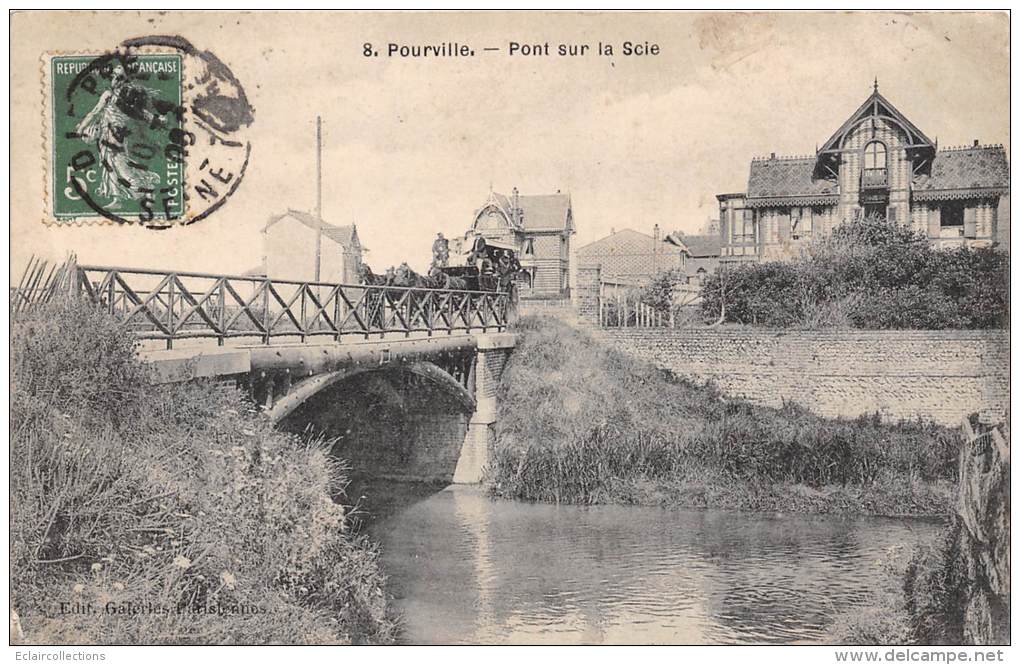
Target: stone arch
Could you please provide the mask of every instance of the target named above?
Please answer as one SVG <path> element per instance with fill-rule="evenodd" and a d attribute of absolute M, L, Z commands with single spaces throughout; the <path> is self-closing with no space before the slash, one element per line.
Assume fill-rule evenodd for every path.
<path fill-rule="evenodd" d="M 314 376 L 293 385 L 287 395 L 280 398 L 267 413 L 274 423 L 278 423 L 314 396 L 340 382 L 366 373 L 395 372 L 404 372 L 421 377 L 450 395 L 468 414 L 474 412 L 477 402 L 469 387 L 459 381 L 447 371 L 432 362 L 419 361 L 414 363 L 371 367 L 354 366 Z"/>
<path fill-rule="evenodd" d="M 451 482 L 456 474 L 462 449 L 477 408 L 473 394 L 473 376 L 458 362 L 445 369 L 431 362 L 393 363 L 328 372 L 293 384 L 290 391 L 268 413 L 279 429 L 294 433 L 310 433 L 328 443 L 330 454 L 344 463 L 358 482 L 371 478 L 435 482 Z"/>

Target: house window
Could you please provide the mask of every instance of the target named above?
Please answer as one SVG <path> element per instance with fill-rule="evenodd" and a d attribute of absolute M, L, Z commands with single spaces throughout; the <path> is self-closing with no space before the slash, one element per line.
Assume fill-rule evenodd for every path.
<path fill-rule="evenodd" d="M 523 251 L 523 255 L 528 256 L 534 256 L 534 238 L 526 238 Z"/>
<path fill-rule="evenodd" d="M 964 221 L 965 207 L 963 203 L 957 202 L 942 204 L 941 211 L 940 217 L 942 228 L 951 227 L 964 227 Z"/>
<path fill-rule="evenodd" d="M 733 219 L 732 240 L 733 244 L 753 244 L 755 240 L 754 217 L 754 209 L 737 209 L 733 211 Z"/>
<path fill-rule="evenodd" d="M 867 170 L 877 169 L 884 170 L 887 166 L 887 153 L 885 145 L 878 141 L 872 141 L 865 146 L 864 155 L 864 168 Z"/>
<path fill-rule="evenodd" d="M 864 166 L 861 177 L 861 183 L 862 189 L 882 189 L 888 187 L 887 170 L 887 149 L 883 143 L 876 141 L 872 141 L 865 146 L 864 153 Z"/>

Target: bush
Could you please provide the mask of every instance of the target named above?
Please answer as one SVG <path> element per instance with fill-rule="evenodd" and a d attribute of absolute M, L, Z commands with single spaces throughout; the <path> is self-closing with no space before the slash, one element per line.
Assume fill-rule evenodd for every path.
<path fill-rule="evenodd" d="M 529 317 L 521 320 L 519 340 L 500 382 L 500 412 L 488 478 L 495 493 L 509 497 L 594 504 L 614 500 L 620 490 L 619 481 L 711 478 L 763 484 L 872 487 L 888 485 L 903 489 L 917 482 L 951 482 L 955 477 L 958 440 L 954 431 L 924 422 L 882 423 L 877 416 L 852 419 L 824 419 L 793 405 L 775 409 L 722 398 L 713 388 L 696 386 L 596 342 L 590 336 L 552 319 Z M 895 512 L 913 512 L 908 505 Z"/>
<path fill-rule="evenodd" d="M 964 643 L 963 627 L 969 577 L 964 567 L 964 559 L 960 551 L 960 522 L 956 516 L 933 544 L 918 547 L 908 565 L 903 580 L 903 588 L 911 638 L 914 643 L 951 645 Z"/>
<path fill-rule="evenodd" d="M 778 327 L 803 326 L 811 327 L 902 328 L 940 329 L 1005 327 L 1008 323 L 1008 254 L 997 249 L 964 247 L 942 250 L 932 248 L 924 236 L 874 215 L 838 226 L 830 236 L 807 247 L 801 256 L 791 261 L 771 261 L 720 267 L 706 282 L 702 290 L 702 310 L 706 318 L 718 318 L 724 303 L 727 322 Z"/>
<path fill-rule="evenodd" d="M 970 582 L 960 550 L 960 523 L 955 514 L 933 542 L 918 545 L 907 551 L 895 547 L 882 562 L 886 584 L 880 584 L 872 591 L 867 604 L 837 618 L 834 629 L 836 643 L 860 645 L 914 644 L 925 645 L 964 645 L 965 606 Z"/>
<path fill-rule="evenodd" d="M 12 340 L 11 477 L 11 595 L 29 643 L 282 643 L 388 642 L 393 634 L 374 547 L 347 532 L 344 508 L 330 497 L 341 494 L 344 478 L 323 441 L 302 441 L 279 432 L 237 393 L 210 384 L 153 385 L 135 354 L 130 338 L 104 312 L 77 301 L 56 301 L 15 322 Z M 66 613 L 67 608 L 90 606 L 97 611 Z"/>

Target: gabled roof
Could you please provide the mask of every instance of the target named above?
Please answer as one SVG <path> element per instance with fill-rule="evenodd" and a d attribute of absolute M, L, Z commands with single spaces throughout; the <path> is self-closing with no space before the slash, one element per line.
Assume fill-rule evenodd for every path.
<path fill-rule="evenodd" d="M 933 146 L 934 144 L 927 136 L 899 111 L 883 96 L 879 93 L 876 80 L 874 91 L 860 107 L 850 117 L 825 143 L 818 153 L 835 152 L 841 150 L 844 138 L 857 124 L 869 118 L 876 117 L 888 119 L 901 127 L 907 134 L 911 144 L 917 146 Z"/>
<path fill-rule="evenodd" d="M 695 258 L 716 257 L 720 256 L 721 250 L 721 238 L 717 235 L 705 235 L 683 234 L 681 237 L 683 242 L 691 256 Z"/>
<path fill-rule="evenodd" d="M 308 213 L 291 209 L 284 213 L 272 217 L 262 230 L 264 232 L 281 220 L 288 217 L 295 219 L 311 229 L 322 229 L 322 234 L 348 249 L 360 248 L 360 242 L 355 225 L 339 226 L 329 224 L 320 218 Z"/>
<path fill-rule="evenodd" d="M 549 195 L 519 195 L 518 204 L 522 211 L 522 224 L 525 230 L 542 229 L 567 229 L 571 221 L 571 204 L 569 195 L 563 194 L 553 194 Z"/>
<path fill-rule="evenodd" d="M 547 195 L 517 195 L 517 204 L 521 211 L 520 222 L 513 214 L 513 202 L 512 198 L 497 192 L 491 192 L 488 201 L 476 212 L 475 219 L 486 209 L 492 206 L 496 207 L 508 221 L 512 228 L 519 231 L 540 230 L 573 230 L 571 203 L 569 195 L 560 193 Z"/>
<path fill-rule="evenodd" d="M 609 255 L 614 256 L 648 256 L 655 253 L 656 240 L 652 236 L 630 229 L 623 229 L 577 249 L 578 258 L 595 258 Z M 664 241 L 660 241 L 658 253 L 664 255 L 678 255 L 689 252 L 688 250 Z"/>
<path fill-rule="evenodd" d="M 749 206 L 778 205 L 822 205 L 838 202 L 838 190 L 835 182 L 814 177 L 815 159 L 808 157 L 797 158 L 772 158 L 752 160 L 750 170 L 747 194 Z"/>
<path fill-rule="evenodd" d="M 944 149 L 939 150 L 933 161 L 930 175 L 923 175 L 916 178 L 913 184 L 913 194 L 915 201 L 969 198 L 983 194 L 997 194 L 1009 189 L 1009 167 L 1004 148 L 1000 145 Z"/>

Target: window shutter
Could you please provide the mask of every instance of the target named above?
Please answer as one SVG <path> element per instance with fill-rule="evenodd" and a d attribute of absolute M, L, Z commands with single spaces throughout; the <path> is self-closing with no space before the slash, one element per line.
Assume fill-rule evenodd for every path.
<path fill-rule="evenodd" d="M 745 244 L 749 242 L 753 244 L 754 240 L 754 209 L 745 209 L 742 230 L 742 240 Z"/>
<path fill-rule="evenodd" d="M 790 231 L 791 221 L 789 212 L 779 214 L 778 226 L 779 238 L 780 242 L 786 242 L 790 237 Z"/>
<path fill-rule="evenodd" d="M 721 216 L 720 224 L 721 222 L 721 234 L 722 244 L 729 244 L 730 240 L 729 232 L 730 222 L 730 218 L 732 214 L 732 211 L 728 210 Z"/>
<path fill-rule="evenodd" d="M 928 224 L 928 238 L 937 238 L 940 236 L 941 228 L 941 210 L 937 207 L 933 207 L 929 209 Z"/>
<path fill-rule="evenodd" d="M 990 210 L 990 235 L 993 242 L 1001 242 L 999 235 L 999 217 L 998 213 L 1001 202 L 1001 200 L 991 203 Z"/>
<path fill-rule="evenodd" d="M 977 209 L 972 206 L 967 206 L 964 211 L 964 234 L 966 238 L 976 238 L 976 217 Z"/>

